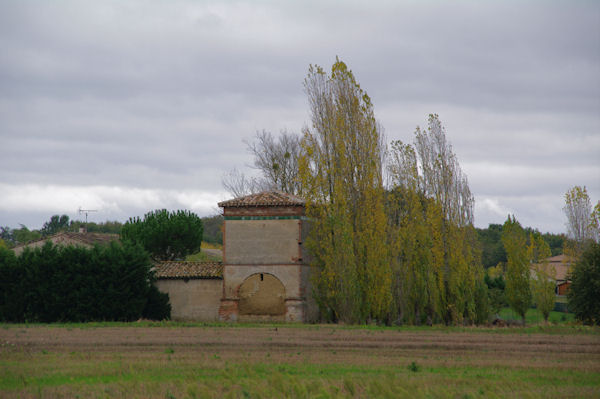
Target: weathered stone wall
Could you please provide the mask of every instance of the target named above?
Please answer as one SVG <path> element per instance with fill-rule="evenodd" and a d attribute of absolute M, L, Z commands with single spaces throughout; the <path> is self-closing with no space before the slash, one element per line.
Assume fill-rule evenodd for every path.
<path fill-rule="evenodd" d="M 286 298 L 292 297 L 296 298 L 300 297 L 300 287 L 301 265 L 288 265 L 226 265 L 224 269 L 224 294 L 225 298 L 239 298 L 239 289 L 242 283 L 249 277 L 255 274 L 269 274 L 277 278 L 283 285 L 285 290 Z"/>
<path fill-rule="evenodd" d="M 264 273 L 257 273 L 247 277 L 240 286 L 238 291 L 239 299 L 239 315 L 271 315 L 269 316 L 284 315 L 286 312 L 285 299 L 285 289 L 280 280 L 270 274 Z"/>
<path fill-rule="evenodd" d="M 304 299 L 301 290 L 302 271 L 307 267 L 303 265 L 281 264 L 277 265 L 226 265 L 224 269 L 224 296 L 221 308 L 221 320 L 255 320 L 259 316 L 263 316 L 263 320 L 274 320 L 303 321 L 305 308 Z M 280 282 L 284 289 L 284 295 L 285 313 L 279 317 L 266 310 L 264 315 L 258 315 L 256 311 L 251 312 L 253 317 L 249 318 L 240 313 L 240 301 L 245 294 L 242 285 L 249 280 L 260 279 L 260 273 L 268 282 L 273 278 Z M 277 288 L 267 293 L 271 295 L 271 301 L 275 301 L 281 293 Z M 276 288 L 278 284 L 272 283 L 272 287 Z M 266 316 L 274 316 L 270 318 Z"/>
<path fill-rule="evenodd" d="M 288 220 L 226 220 L 224 263 L 228 265 L 241 264 L 282 264 L 299 263 L 301 259 L 301 220 L 295 219 Z"/>
<path fill-rule="evenodd" d="M 223 280 L 219 279 L 191 279 L 187 280 L 181 279 L 161 279 L 156 282 L 157 288 L 161 291 L 169 294 L 170 301 L 172 308 L 171 319 L 176 320 L 215 321 L 219 318 L 218 310 L 221 303 L 223 289 Z"/>
<path fill-rule="evenodd" d="M 308 254 L 304 247 L 304 240 L 308 232 L 308 224 L 304 216 L 304 206 L 249 206 L 239 206 L 224 207 L 225 222 L 224 226 L 223 293 L 219 314 L 220 320 L 241 321 L 260 320 L 269 321 L 280 320 L 301 322 L 316 320 L 314 302 L 310 298 L 310 266 L 306 265 Z"/>

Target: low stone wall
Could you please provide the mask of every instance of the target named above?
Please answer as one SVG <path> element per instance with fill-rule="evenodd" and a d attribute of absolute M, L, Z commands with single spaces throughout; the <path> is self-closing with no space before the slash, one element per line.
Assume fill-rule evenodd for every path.
<path fill-rule="evenodd" d="M 174 320 L 189 321 L 215 321 L 219 319 L 218 311 L 220 306 L 223 289 L 223 279 L 159 279 L 156 283 L 157 288 L 162 292 L 169 294 L 170 302 L 172 307 L 171 318 Z"/>

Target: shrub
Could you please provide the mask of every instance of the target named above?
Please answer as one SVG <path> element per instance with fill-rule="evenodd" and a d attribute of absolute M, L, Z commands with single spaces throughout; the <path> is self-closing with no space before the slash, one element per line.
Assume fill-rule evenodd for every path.
<path fill-rule="evenodd" d="M 148 299 L 142 314 L 145 319 L 157 320 L 161 320 L 170 319 L 171 310 L 171 306 L 169 302 L 169 297 L 167 293 L 160 292 L 155 285 L 151 285 L 147 297 Z"/>
<path fill-rule="evenodd" d="M 569 310 L 575 313 L 576 318 L 582 321 L 586 324 L 596 324 L 600 326 L 600 244 L 593 242 L 589 245 L 575 265 L 572 275 L 572 283 L 569 290 L 568 297 L 568 306 Z"/>
<path fill-rule="evenodd" d="M 139 319 L 151 301 L 154 314 L 168 319 L 170 312 L 167 294 L 159 294 L 152 284 L 154 280 L 149 257 L 141 246 L 127 243 L 123 245 L 115 243 L 104 247 L 97 246 L 91 249 L 71 246 L 56 246 L 48 241 L 43 247 L 25 250 L 19 257 L 0 251 L 0 320 L 20 322 L 27 321 L 36 321 L 40 322 L 108 320 L 127 321 Z"/>
<path fill-rule="evenodd" d="M 19 267 L 17 259 L 13 251 L 5 248 L 0 248 L 0 320 L 17 320 L 23 317 L 25 310 L 25 296 L 20 283 L 24 280 L 24 270 Z"/>
<path fill-rule="evenodd" d="M 421 368 L 414 360 L 408 367 L 409 370 L 413 372 L 419 372 Z"/>

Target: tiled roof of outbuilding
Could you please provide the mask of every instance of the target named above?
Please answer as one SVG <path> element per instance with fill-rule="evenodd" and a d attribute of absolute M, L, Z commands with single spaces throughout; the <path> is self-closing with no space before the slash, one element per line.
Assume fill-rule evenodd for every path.
<path fill-rule="evenodd" d="M 17 253 L 25 249 L 23 248 L 40 246 L 47 241 L 51 241 L 56 245 L 77 245 L 88 246 L 90 247 L 96 244 L 104 245 L 114 241 L 119 241 L 119 234 L 94 233 L 84 232 L 61 232 L 54 235 L 42 238 L 38 240 L 19 245 L 13 248 Z"/>
<path fill-rule="evenodd" d="M 216 262 L 209 263 L 205 262 L 183 261 L 163 261 L 155 265 L 155 274 L 158 279 L 222 279 L 223 275 L 223 267 L 222 263 Z"/>
<path fill-rule="evenodd" d="M 269 206 L 304 206 L 305 202 L 303 199 L 297 196 L 276 190 L 277 191 L 268 191 L 241 197 L 218 203 L 218 207 L 246 207 Z"/>
<path fill-rule="evenodd" d="M 87 232 L 83 233 L 75 232 L 66 232 L 62 233 L 64 237 L 89 245 L 110 243 L 110 242 L 119 240 L 119 234 L 94 233 Z"/>

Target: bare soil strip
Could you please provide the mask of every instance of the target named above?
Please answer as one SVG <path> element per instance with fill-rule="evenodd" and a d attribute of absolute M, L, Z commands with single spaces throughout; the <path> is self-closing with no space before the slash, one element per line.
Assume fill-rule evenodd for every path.
<path fill-rule="evenodd" d="M 163 347 L 181 347 L 185 350 L 206 350 L 222 352 L 245 352 L 284 351 L 297 350 L 314 352 L 351 351 L 359 358 L 378 353 L 379 362 L 389 362 L 399 353 L 420 355 L 424 353 L 457 354 L 467 352 L 483 359 L 494 359 L 499 363 L 529 362 L 533 359 L 564 360 L 574 357 L 580 360 L 568 366 L 576 368 L 584 367 L 582 360 L 591 361 L 585 366 L 600 372 L 600 335 L 502 334 L 462 333 L 449 333 L 437 331 L 404 332 L 400 330 L 382 330 L 338 329 L 322 326 L 312 329 L 243 327 L 239 328 L 157 328 L 153 327 L 139 328 L 95 328 L 91 329 L 40 327 L 0 329 L 1 353 L 13 347 L 28 351 L 48 350 L 59 351 L 111 352 L 154 351 Z"/>

